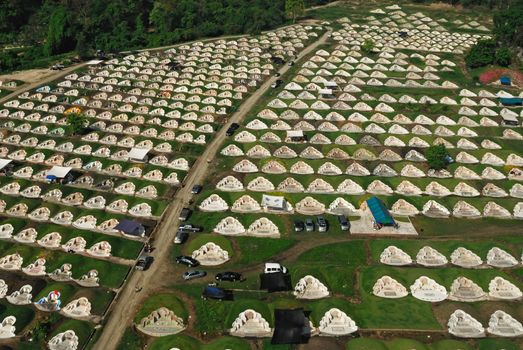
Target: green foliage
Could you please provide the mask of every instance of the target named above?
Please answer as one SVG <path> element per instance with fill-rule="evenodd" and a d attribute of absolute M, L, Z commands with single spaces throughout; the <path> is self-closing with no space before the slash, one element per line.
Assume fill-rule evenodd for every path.
<path fill-rule="evenodd" d="M 504 1 L 504 7 L 499 11 L 495 12 L 493 17 L 494 23 L 493 32 L 498 40 L 503 44 L 509 46 L 516 46 L 523 47 L 523 1 L 517 0 Z"/>
<path fill-rule="evenodd" d="M 73 114 L 75 113 L 67 115 L 67 120 L 68 130 L 70 134 L 75 135 L 77 134 L 84 128 L 88 125 L 88 119 L 85 115 L 81 114 Z"/>
<path fill-rule="evenodd" d="M 367 38 L 364 42 L 362 46 L 361 47 L 362 51 L 366 53 L 367 54 L 371 53 L 375 46 L 375 45 L 374 41 L 370 38 Z"/>
<path fill-rule="evenodd" d="M 427 148 L 425 152 L 425 156 L 430 167 L 437 170 L 445 168 L 447 164 L 446 158 L 448 154 L 446 149 L 444 145 L 434 145 Z"/>
<path fill-rule="evenodd" d="M 496 51 L 495 58 L 495 64 L 506 67 L 510 65 L 512 58 L 510 49 L 507 47 L 501 47 Z"/>
<path fill-rule="evenodd" d="M 465 58 L 467 66 L 470 68 L 476 68 L 486 66 L 492 64 L 496 64 L 502 66 L 506 66 L 510 65 L 511 61 L 511 51 L 508 47 L 504 46 L 498 48 L 497 43 L 493 40 L 484 40 L 480 41 L 474 46 L 473 46 Z"/>
<path fill-rule="evenodd" d="M 305 6 L 303 0 L 286 0 L 285 3 L 285 12 L 287 16 L 293 20 L 293 24 L 295 22 L 297 17 L 303 15 Z"/>
<path fill-rule="evenodd" d="M 471 48 L 465 59 L 467 66 L 471 68 L 475 68 L 488 65 L 494 63 L 496 54 L 496 44 L 494 40 L 480 40 L 475 46 Z"/>

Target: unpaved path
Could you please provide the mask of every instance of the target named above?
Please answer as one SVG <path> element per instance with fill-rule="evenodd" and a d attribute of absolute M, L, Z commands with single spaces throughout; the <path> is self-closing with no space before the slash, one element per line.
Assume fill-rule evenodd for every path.
<path fill-rule="evenodd" d="M 95 345 L 95 349 L 111 350 L 116 349 L 125 330 L 130 326 L 136 311 L 140 306 L 145 298 L 150 295 L 157 285 L 163 284 L 167 278 L 172 280 L 172 275 L 165 276 L 161 271 L 163 265 L 171 263 L 169 257 L 172 243 L 178 222 L 178 215 L 182 208 L 187 205 L 192 196 L 190 190 L 194 184 L 203 183 L 209 166 L 208 161 L 212 161 L 226 137 L 225 133 L 230 123 L 240 123 L 255 106 L 262 96 L 269 90 L 273 79 L 269 79 L 249 97 L 229 119 L 227 124 L 219 130 L 204 152 L 196 161 L 184 181 L 184 185 L 178 192 L 170 205 L 165 212 L 163 218 L 160 222 L 155 233 L 155 249 L 152 254 L 155 260 L 147 271 L 139 272 L 131 272 L 130 277 L 118 294 L 115 301 L 111 306 L 109 312 L 109 317 L 100 337 Z M 310 45 L 299 54 L 296 61 L 300 61 L 319 46 L 325 43 L 331 32 L 326 32 L 321 38 Z M 289 70 L 291 66 L 285 65 L 278 72 L 282 75 Z M 139 292 L 134 291 L 136 287 L 142 288 Z"/>
<path fill-rule="evenodd" d="M 7 95 L 0 99 L 0 105 L 7 101 L 18 96 L 18 95 L 35 88 L 63 77 L 76 70 L 87 65 L 85 61 L 84 63 L 77 64 L 66 68 L 60 71 L 49 71 L 53 73 L 47 75 L 37 74 L 32 78 L 36 81 L 26 81 L 30 84 L 23 84 L 20 89 L 13 90 L 13 92 Z M 26 71 L 21 71 L 20 74 L 24 73 Z M 19 78 L 17 79 L 24 80 Z"/>

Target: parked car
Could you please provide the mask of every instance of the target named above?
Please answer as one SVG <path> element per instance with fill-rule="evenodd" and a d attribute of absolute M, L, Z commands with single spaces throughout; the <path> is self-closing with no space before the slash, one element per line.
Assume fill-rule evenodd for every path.
<path fill-rule="evenodd" d="M 283 80 L 279 79 L 278 79 L 271 84 L 271 88 L 276 88 L 280 86 L 283 82 Z"/>
<path fill-rule="evenodd" d="M 195 267 L 199 265 L 199 262 L 195 259 L 191 257 L 187 256 L 180 256 L 176 257 L 176 263 L 181 264 L 183 264 L 190 267 Z"/>
<path fill-rule="evenodd" d="M 203 187 L 200 185 L 197 184 L 192 187 L 191 192 L 193 194 L 199 194 L 201 191 Z"/>
<path fill-rule="evenodd" d="M 150 266 L 154 259 L 152 258 L 154 257 L 147 255 L 149 254 L 143 254 L 141 255 L 140 255 L 135 266 L 135 269 L 138 270 L 142 271 L 146 270 Z"/>
<path fill-rule="evenodd" d="M 314 231 L 315 227 L 314 223 L 312 219 L 306 219 L 305 223 L 305 227 L 307 232 L 310 232 Z"/>
<path fill-rule="evenodd" d="M 280 272 L 285 274 L 286 273 L 288 272 L 287 268 L 278 263 L 265 263 L 264 272 L 265 273 L 276 273 Z"/>
<path fill-rule="evenodd" d="M 226 136 L 232 136 L 236 130 L 240 127 L 240 125 L 236 123 L 232 123 L 229 127 L 226 132 Z"/>
<path fill-rule="evenodd" d="M 317 219 L 317 221 L 319 232 L 326 232 L 328 229 L 328 224 L 324 217 L 322 216 L 318 216 Z"/>
<path fill-rule="evenodd" d="M 222 300 L 226 298 L 227 294 L 227 293 L 224 289 L 214 286 L 209 285 L 205 287 L 202 293 L 202 299 L 206 300 L 207 299 L 211 299 Z"/>
<path fill-rule="evenodd" d="M 55 64 L 51 66 L 51 70 L 61 70 L 65 68 L 66 67 L 62 64 Z"/>
<path fill-rule="evenodd" d="M 182 230 L 178 230 L 175 237 L 174 242 L 176 244 L 182 244 L 188 239 L 189 235 L 187 232 L 187 231 Z"/>
<path fill-rule="evenodd" d="M 188 270 L 190 271 L 186 271 L 183 275 L 183 279 L 186 280 L 191 280 L 193 279 L 205 277 L 207 275 L 206 271 L 200 270 Z"/>
<path fill-rule="evenodd" d="M 348 220 L 345 216 L 346 215 L 338 215 L 337 217 L 342 231 L 348 231 L 350 228 L 350 224 Z"/>
<path fill-rule="evenodd" d="M 184 207 L 181 211 L 179 216 L 179 220 L 183 222 L 184 221 L 185 221 L 189 218 L 192 213 L 191 209 Z"/>
<path fill-rule="evenodd" d="M 230 281 L 232 282 L 237 281 L 241 281 L 242 279 L 242 274 L 236 272 L 232 272 L 228 271 L 229 272 L 221 272 L 217 274 L 216 273 L 215 279 L 218 281 Z"/>
<path fill-rule="evenodd" d="M 179 224 L 178 230 L 193 232 L 200 232 L 204 229 L 200 226 L 198 226 L 191 224 L 181 224 L 180 226 Z"/>
<path fill-rule="evenodd" d="M 294 231 L 297 232 L 302 232 L 305 228 L 305 226 L 303 222 L 304 221 L 296 220 L 294 222 Z"/>
<path fill-rule="evenodd" d="M 293 66 L 294 64 L 294 60 L 293 62 L 292 60 L 288 62 L 288 66 Z"/>

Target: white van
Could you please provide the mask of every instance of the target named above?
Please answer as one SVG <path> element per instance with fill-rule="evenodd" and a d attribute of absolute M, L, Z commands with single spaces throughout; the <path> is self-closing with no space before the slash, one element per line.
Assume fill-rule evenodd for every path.
<path fill-rule="evenodd" d="M 280 272 L 285 274 L 288 272 L 287 268 L 283 266 L 278 263 L 265 263 L 265 266 L 264 273 L 276 273 Z"/>

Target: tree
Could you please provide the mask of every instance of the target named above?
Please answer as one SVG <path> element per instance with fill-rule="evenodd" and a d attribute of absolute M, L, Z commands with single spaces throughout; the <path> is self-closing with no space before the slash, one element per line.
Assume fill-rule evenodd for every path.
<path fill-rule="evenodd" d="M 67 123 L 69 130 L 69 131 L 72 135 L 76 135 L 77 134 L 84 128 L 88 125 L 88 119 L 84 114 L 78 113 L 72 113 L 67 116 Z"/>
<path fill-rule="evenodd" d="M 495 59 L 496 51 L 496 42 L 493 40 L 481 40 L 474 46 L 471 49 L 465 58 L 466 63 L 469 68 L 475 68 L 485 66 L 494 63 Z"/>
<path fill-rule="evenodd" d="M 362 51 L 366 53 L 367 54 L 371 53 L 375 46 L 375 44 L 373 40 L 369 38 L 367 38 L 364 42 L 361 47 Z"/>
<path fill-rule="evenodd" d="M 294 24 L 296 22 L 296 18 L 302 15 L 304 12 L 305 5 L 303 0 L 286 0 L 285 3 L 285 11 L 286 15 L 290 18 L 292 18 Z"/>
<path fill-rule="evenodd" d="M 510 65 L 512 58 L 510 49 L 507 47 L 501 47 L 496 51 L 495 58 L 495 63 L 498 65 L 506 67 Z"/>
<path fill-rule="evenodd" d="M 447 160 L 448 154 L 445 145 L 435 145 L 427 148 L 425 152 L 425 156 L 430 167 L 433 169 L 439 170 L 445 168 L 448 162 Z"/>

